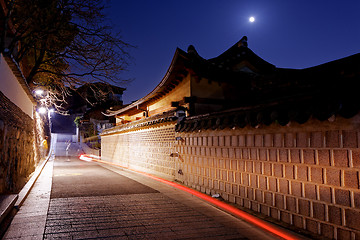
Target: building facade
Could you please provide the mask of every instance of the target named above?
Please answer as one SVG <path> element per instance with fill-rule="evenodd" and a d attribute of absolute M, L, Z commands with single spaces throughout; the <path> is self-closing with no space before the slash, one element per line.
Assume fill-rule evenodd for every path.
<path fill-rule="evenodd" d="M 240 207 L 304 231 L 334 239 L 358 239 L 360 235 L 360 225 L 357 220 L 360 216 L 360 189 L 359 184 L 360 160 L 359 101 L 357 97 L 360 81 L 360 53 L 351 56 L 307 69 L 286 69 L 278 68 L 260 58 L 247 47 L 246 37 L 216 58 L 205 60 L 190 46 L 187 52 L 177 49 L 168 71 L 158 86 L 145 97 L 117 111 L 108 111 L 108 115 L 117 116 L 117 126 L 102 132 L 102 156 L 103 160 L 166 177 L 208 194 L 218 193 L 226 200 L 236 204 Z"/>

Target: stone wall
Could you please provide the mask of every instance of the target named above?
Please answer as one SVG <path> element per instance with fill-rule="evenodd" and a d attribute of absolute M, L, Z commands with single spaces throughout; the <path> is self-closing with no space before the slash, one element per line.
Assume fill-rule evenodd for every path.
<path fill-rule="evenodd" d="M 102 135 L 102 159 L 127 167 L 173 179 L 193 188 L 208 194 L 218 193 L 226 200 L 255 213 L 328 238 L 341 239 L 360 239 L 360 226 L 358 222 L 360 214 L 360 114 L 350 119 L 339 117 L 321 121 L 312 118 L 303 124 L 291 122 L 284 127 L 275 122 L 268 126 L 264 125 L 229 128 L 211 128 L 207 130 L 191 127 L 184 131 L 175 132 L 175 119 L 167 117 L 152 117 L 119 126 L 105 131 Z"/>
<path fill-rule="evenodd" d="M 291 123 L 287 126 L 281 126 L 274 123 L 269 126 L 255 128 L 249 127 L 234 129 L 190 131 L 176 133 L 176 150 L 179 154 L 179 163 L 176 169 L 176 179 L 191 187 L 208 194 L 218 193 L 226 200 L 264 215 L 289 224 L 329 238 L 342 239 L 360 239 L 360 190 L 359 185 L 360 163 L 360 140 L 359 115 L 349 120 L 339 118 L 332 122 L 326 121 L 310 120 L 304 124 Z"/>
<path fill-rule="evenodd" d="M 175 173 L 175 158 L 170 156 L 175 151 L 175 122 L 171 121 L 158 119 L 156 123 L 153 121 L 141 122 L 136 122 L 113 128 L 108 131 L 105 130 L 101 137 L 101 156 L 103 160 L 115 163 L 120 165 L 126 167 L 155 174 L 170 179 L 174 179 Z"/>
<path fill-rule="evenodd" d="M 35 127 L 34 120 L 13 103 L 0 91 L 0 193 L 17 192 L 25 183 L 28 177 L 34 170 L 39 158 L 35 156 L 36 149 L 36 144 L 34 136 L 34 131 Z"/>

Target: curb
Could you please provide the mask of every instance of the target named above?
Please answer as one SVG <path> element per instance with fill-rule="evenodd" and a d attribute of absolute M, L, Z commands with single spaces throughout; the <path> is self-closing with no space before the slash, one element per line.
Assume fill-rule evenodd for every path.
<path fill-rule="evenodd" d="M 35 183 L 51 156 L 51 152 L 49 152 L 47 158 L 38 166 L 29 180 L 21 190 L 18 194 L 11 194 L 0 196 L 0 201 L 1 199 L 0 206 L 0 238 L 2 238 L 7 228 L 10 224 L 11 220 L 17 212 L 24 202 L 29 193 L 33 187 Z"/>
<path fill-rule="evenodd" d="M 40 166 L 38 166 L 34 172 L 34 173 L 30 179 L 21 190 L 18 195 L 18 198 L 14 206 L 17 210 L 19 209 L 24 202 L 25 200 L 41 173 L 51 156 L 51 152 L 50 151 L 47 157 Z"/>
<path fill-rule="evenodd" d="M 2 223 L 2 222 L 11 211 L 14 206 L 16 201 L 17 201 L 18 197 L 18 195 L 16 194 L 10 194 L 8 195 L 4 195 L 0 196 L 0 223 Z"/>

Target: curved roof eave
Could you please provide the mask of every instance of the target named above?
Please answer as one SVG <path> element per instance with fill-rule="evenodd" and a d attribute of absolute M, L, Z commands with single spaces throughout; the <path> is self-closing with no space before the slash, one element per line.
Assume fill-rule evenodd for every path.
<path fill-rule="evenodd" d="M 245 46 L 242 39 L 239 41 L 224 52 L 218 56 L 207 60 L 209 63 L 216 64 L 223 64 L 224 62 L 228 62 L 232 59 L 237 59 L 234 61 L 239 61 L 239 59 L 242 61 L 248 61 L 253 65 L 260 70 L 272 70 L 276 69 L 276 66 L 268 62 L 260 57 L 256 54 L 246 45 Z"/>
<path fill-rule="evenodd" d="M 357 53 L 346 57 L 327 62 L 314 66 L 302 69 L 300 70 L 307 71 L 313 71 L 330 70 L 330 72 L 332 72 L 345 67 L 349 68 L 358 69 L 359 69 L 360 59 L 360 53 Z"/>
<path fill-rule="evenodd" d="M 185 58 L 186 52 L 178 48 L 177 48 L 174 55 L 170 65 L 165 75 L 160 83 L 148 94 L 142 98 L 119 110 L 108 113 L 102 113 L 106 116 L 114 116 L 120 114 L 129 110 L 135 108 L 140 105 L 151 99 L 153 97 L 159 94 L 160 94 L 161 89 L 167 82 L 180 56 Z"/>

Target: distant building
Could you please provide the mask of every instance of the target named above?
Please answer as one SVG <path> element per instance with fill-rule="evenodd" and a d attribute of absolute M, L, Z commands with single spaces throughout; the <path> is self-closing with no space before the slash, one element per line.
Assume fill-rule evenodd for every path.
<path fill-rule="evenodd" d="M 125 89 L 120 87 L 100 82 L 92 83 L 85 84 L 75 90 L 71 90 L 69 95 L 66 100 L 67 104 L 63 107 L 68 110 L 69 116 L 53 117 L 53 129 L 58 132 L 65 132 L 73 134 L 77 133 L 77 141 L 87 143 L 88 146 L 93 147 L 100 148 L 100 139 L 98 135 L 105 129 L 113 127 L 115 124 L 115 118 L 106 116 L 102 113 L 109 109 L 119 109 L 123 107 L 122 95 Z M 76 130 L 78 126 L 78 131 Z"/>

